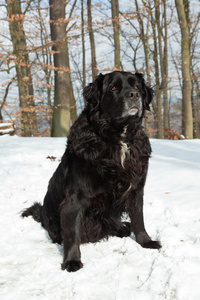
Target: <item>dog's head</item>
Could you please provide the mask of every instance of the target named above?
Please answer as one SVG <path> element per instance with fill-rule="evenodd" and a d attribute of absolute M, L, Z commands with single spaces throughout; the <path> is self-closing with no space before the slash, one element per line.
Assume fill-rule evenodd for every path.
<path fill-rule="evenodd" d="M 90 103 L 94 108 L 98 108 L 101 112 L 102 115 L 116 119 L 121 119 L 133 116 L 133 117 L 142 118 L 144 114 L 144 110 L 150 110 L 150 104 L 152 100 L 153 96 L 153 90 L 147 86 L 145 82 L 142 74 L 138 73 L 133 74 L 129 72 L 115 71 L 116 72 L 109 73 L 105 75 L 100 74 L 93 83 L 89 84 L 84 90 L 83 94 L 86 101 Z"/>

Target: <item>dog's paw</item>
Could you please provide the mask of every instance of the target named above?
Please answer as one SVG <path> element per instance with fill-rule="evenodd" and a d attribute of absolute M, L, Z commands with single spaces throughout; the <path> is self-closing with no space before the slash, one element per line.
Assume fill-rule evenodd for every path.
<path fill-rule="evenodd" d="M 123 237 L 127 237 L 131 235 L 131 226 L 129 222 L 122 222 L 122 225 L 120 229 L 119 230 L 118 229 L 117 236 L 122 238 Z"/>
<path fill-rule="evenodd" d="M 75 272 L 79 270 L 79 269 L 83 267 L 83 265 L 81 261 L 75 261 L 71 260 L 73 261 L 68 261 L 63 263 L 61 266 L 62 270 L 66 270 L 65 269 L 69 272 Z"/>
<path fill-rule="evenodd" d="M 143 248 L 159 249 L 162 247 L 159 241 L 153 241 L 151 240 L 143 244 L 142 245 Z"/>

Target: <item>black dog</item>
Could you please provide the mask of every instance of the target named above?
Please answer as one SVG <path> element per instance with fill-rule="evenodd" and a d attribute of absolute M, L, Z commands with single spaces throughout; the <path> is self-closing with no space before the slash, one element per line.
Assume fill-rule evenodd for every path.
<path fill-rule="evenodd" d="M 35 220 L 42 223 L 43 227 L 47 230 L 53 242 L 60 244 L 63 240 L 64 248 L 64 256 L 62 268 L 68 271 L 76 271 L 82 267 L 80 251 L 80 244 L 98 241 L 109 236 L 116 236 L 120 237 L 129 236 L 133 231 L 137 241 L 142 247 L 159 249 L 161 247 L 159 242 L 151 240 L 145 229 L 143 218 L 143 193 L 151 150 L 149 141 L 141 125 L 145 109 L 149 110 L 153 95 L 153 90 L 145 84 L 142 74 L 116 71 L 105 75 L 100 74 L 93 83 L 88 85 L 84 90 L 83 95 L 88 104 L 84 110 L 71 128 L 68 138 L 68 146 L 57 169 L 50 180 L 47 193 L 42 207 L 38 202 L 23 212 L 22 217 L 32 215 Z M 121 222 L 122 213 L 128 213 L 131 222 Z"/>

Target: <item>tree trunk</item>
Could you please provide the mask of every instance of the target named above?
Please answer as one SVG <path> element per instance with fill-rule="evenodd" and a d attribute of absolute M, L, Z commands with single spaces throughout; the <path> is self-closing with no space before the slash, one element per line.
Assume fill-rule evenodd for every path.
<path fill-rule="evenodd" d="M 158 51 L 157 42 L 156 25 L 155 20 L 153 20 L 153 15 L 152 18 L 152 25 L 153 33 L 154 45 L 154 49 L 153 58 L 155 66 L 155 71 L 156 89 L 156 116 L 157 134 L 157 138 L 162 139 L 163 135 L 162 130 L 162 103 L 160 87 L 160 77 L 158 59 Z"/>
<path fill-rule="evenodd" d="M 150 55 L 149 38 L 149 26 L 150 18 L 150 14 L 149 12 L 147 24 L 147 29 L 145 37 L 145 43 L 143 43 L 144 50 L 145 54 L 146 72 L 147 78 L 147 82 L 148 86 L 151 86 L 151 82 L 150 67 Z M 149 127 L 148 116 L 151 114 L 147 111 L 145 111 L 145 131 L 148 136 L 149 136 Z M 152 102 L 152 107 L 154 104 L 154 99 Z"/>
<path fill-rule="evenodd" d="M 182 89 L 183 93 L 182 110 L 183 114 L 182 119 L 182 128 L 184 136 L 191 139 L 193 138 L 193 117 L 192 113 L 191 92 L 192 87 L 191 85 L 190 62 L 190 49 L 189 30 L 187 22 L 187 16 L 184 9 L 183 1 L 181 0 L 175 0 L 176 7 L 181 31 L 181 49 L 182 71 L 182 77 L 183 85 Z"/>
<path fill-rule="evenodd" d="M 83 90 L 86 84 L 86 75 L 85 58 L 85 38 L 84 21 L 84 2 L 85 1 L 81 0 L 81 24 L 82 22 L 81 30 L 82 46 L 82 88 Z M 85 105 L 86 105 L 85 101 L 84 104 Z"/>
<path fill-rule="evenodd" d="M 169 115 L 168 96 L 168 42 L 167 44 L 168 38 L 168 31 L 167 26 L 168 28 L 167 21 L 166 2 L 165 0 L 164 3 L 164 40 L 163 67 L 163 97 L 164 115 L 164 128 L 166 129 L 164 133 L 164 137 L 167 138 L 167 130 L 169 130 L 170 126 L 169 121 Z"/>
<path fill-rule="evenodd" d="M 88 28 L 90 40 L 91 50 L 92 69 L 92 79 L 94 80 L 98 74 L 97 62 L 96 61 L 95 45 L 93 29 L 92 24 L 91 4 L 91 0 L 87 0 L 88 18 Z"/>
<path fill-rule="evenodd" d="M 163 58 L 162 53 L 162 29 L 160 23 L 160 0 L 155 0 L 155 22 L 156 22 L 158 37 L 157 35 L 158 43 L 158 48 L 159 58 L 161 74 L 163 74 L 163 67 L 162 56 Z M 162 87 L 162 84 L 161 85 Z"/>
<path fill-rule="evenodd" d="M 54 59 L 55 74 L 54 79 L 55 83 L 53 116 L 52 124 L 52 128 L 51 135 L 54 137 L 65 136 L 68 134 L 70 127 L 70 84 L 69 80 L 70 74 L 68 56 L 68 48 L 66 36 L 65 10 L 66 4 L 63 0 L 49 0 L 50 8 L 50 19 L 51 39 L 53 42 Z"/>
<path fill-rule="evenodd" d="M 119 26 L 119 7 L 118 0 L 111 0 L 111 1 L 112 19 L 114 35 L 114 61 L 115 69 L 119 70 L 121 69 L 120 54 L 120 43 Z"/>
<path fill-rule="evenodd" d="M 70 111 L 71 123 L 73 124 L 77 118 L 77 116 L 76 101 L 74 95 L 72 82 L 71 77 L 70 67 L 69 52 L 68 43 L 66 40 L 66 51 L 67 63 L 67 67 L 69 70 L 69 72 L 67 72 L 67 80 L 69 84 L 70 103 Z"/>
<path fill-rule="evenodd" d="M 199 75 L 197 75 L 193 72 L 192 76 L 193 78 L 193 87 L 192 100 L 193 116 L 194 120 L 193 125 L 193 137 L 197 139 L 198 138 L 199 140 L 200 136 L 200 88 Z"/>
<path fill-rule="evenodd" d="M 167 30 L 166 9 L 166 2 L 165 0 L 163 4 L 164 6 L 164 34 L 162 33 L 163 29 L 160 23 L 160 5 L 162 5 L 159 0 L 155 0 L 155 7 L 156 9 L 155 14 L 157 27 L 158 37 L 159 54 L 160 62 L 161 81 L 160 90 L 161 102 L 162 100 L 162 94 L 163 96 L 164 119 L 164 136 L 166 139 L 168 132 L 169 128 L 168 107 L 168 96 L 167 89 L 168 83 L 167 85 L 168 75 L 168 63 L 167 42 Z M 164 50 L 163 52 L 162 46 L 162 42 L 164 36 Z M 161 107 L 161 114 L 162 112 L 162 105 Z"/>
<path fill-rule="evenodd" d="M 144 27 L 143 20 L 141 16 L 137 0 L 135 0 L 136 9 L 138 22 L 140 27 L 140 37 L 142 41 L 145 56 L 146 74 L 147 78 L 147 82 L 148 86 L 151 86 L 150 66 L 150 56 L 149 37 L 149 24 L 151 16 L 151 12 L 149 8 L 149 11 L 147 23 L 146 34 L 145 33 Z M 148 136 L 149 134 L 149 128 L 148 117 L 148 113 L 149 112 L 145 111 L 145 131 Z M 153 100 L 152 104 L 155 109 L 155 105 Z"/>
<path fill-rule="evenodd" d="M 14 78 L 10 80 L 6 87 L 5 92 L 2 103 L 1 102 L 0 109 L 0 121 L 3 121 L 3 117 L 2 113 L 4 105 L 6 104 L 6 100 L 8 95 L 9 89 L 11 85 L 16 78 L 16 77 L 17 76 L 13 77 Z"/>
<path fill-rule="evenodd" d="M 34 104 L 34 97 L 32 79 L 30 68 L 30 64 L 28 55 L 27 51 L 26 40 L 25 34 L 23 26 L 23 21 L 25 16 L 21 10 L 21 2 L 18 0 L 7 0 L 7 8 L 9 27 L 13 48 L 13 52 L 15 59 L 15 64 L 17 76 L 19 95 L 20 106 L 21 112 L 21 118 L 23 126 L 23 135 L 25 136 L 38 135 L 37 121 L 35 109 Z"/>
<path fill-rule="evenodd" d="M 45 45 L 49 39 L 49 34 L 48 34 L 46 26 L 44 26 L 44 21 L 41 12 L 41 1 L 43 0 L 39 0 L 38 3 L 37 8 L 39 17 L 40 33 L 40 37 L 42 48 L 42 54 L 43 64 L 48 66 L 48 65 L 52 66 L 52 63 L 51 54 L 49 54 L 49 48 L 45 47 Z M 52 72 L 51 68 L 46 68 L 46 66 L 43 70 L 45 74 L 45 78 L 47 86 L 47 97 L 48 111 L 49 111 L 46 116 L 49 126 L 50 130 L 52 127 L 52 113 L 53 109 L 51 101 L 51 72 Z"/>

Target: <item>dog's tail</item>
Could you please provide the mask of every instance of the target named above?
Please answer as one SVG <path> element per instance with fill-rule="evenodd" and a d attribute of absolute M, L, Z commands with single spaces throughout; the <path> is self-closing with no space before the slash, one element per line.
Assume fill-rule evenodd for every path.
<path fill-rule="evenodd" d="M 32 216 L 35 221 L 40 222 L 41 222 L 41 218 L 42 208 L 41 204 L 37 202 L 35 202 L 34 205 L 33 205 L 25 210 L 24 211 L 21 215 L 23 217 L 25 217 Z"/>

